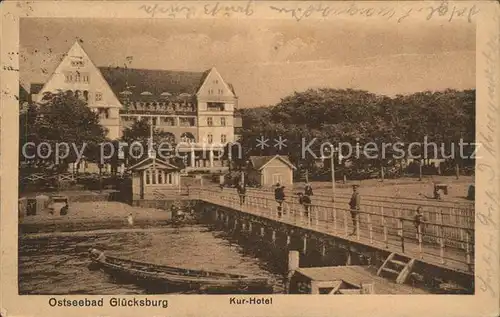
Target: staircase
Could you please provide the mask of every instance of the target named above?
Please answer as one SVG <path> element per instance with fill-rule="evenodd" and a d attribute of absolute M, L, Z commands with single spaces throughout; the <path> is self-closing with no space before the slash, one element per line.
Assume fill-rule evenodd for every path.
<path fill-rule="evenodd" d="M 404 284 L 410 275 L 414 264 L 416 260 L 403 255 L 395 253 L 391 253 L 380 267 L 377 272 L 377 276 L 384 276 L 388 278 L 392 277 L 397 284 Z"/>

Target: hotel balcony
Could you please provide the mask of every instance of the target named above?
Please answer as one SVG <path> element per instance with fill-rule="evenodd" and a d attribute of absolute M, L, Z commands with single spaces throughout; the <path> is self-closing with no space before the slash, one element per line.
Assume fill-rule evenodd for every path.
<path fill-rule="evenodd" d="M 120 110 L 120 114 L 127 115 L 157 115 L 161 114 L 166 115 L 192 115 L 196 114 L 196 110 L 193 108 L 181 108 L 177 109 L 150 109 L 146 110 L 124 109 Z"/>

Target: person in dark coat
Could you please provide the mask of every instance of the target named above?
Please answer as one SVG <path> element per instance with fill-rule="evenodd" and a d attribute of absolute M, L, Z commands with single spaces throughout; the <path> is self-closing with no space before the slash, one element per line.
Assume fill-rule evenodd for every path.
<path fill-rule="evenodd" d="M 69 210 L 69 206 L 67 202 L 66 202 L 64 206 L 60 209 L 60 215 L 67 215 Z"/>
<path fill-rule="evenodd" d="M 303 205 L 304 210 L 304 214 L 309 220 L 310 216 L 310 211 L 311 201 L 310 197 L 306 194 L 300 193 L 298 193 L 299 197 L 299 202 L 302 206 Z"/>
<path fill-rule="evenodd" d="M 358 190 L 359 185 L 353 185 L 353 192 L 349 203 L 351 216 L 353 224 L 354 229 L 351 235 L 353 235 L 357 233 L 357 227 L 359 215 L 360 207 L 360 202 L 361 198 L 359 193 Z"/>
<path fill-rule="evenodd" d="M 313 196 L 313 190 L 310 184 L 306 182 L 304 190 L 304 195 L 307 196 Z"/>
<path fill-rule="evenodd" d="M 281 186 L 279 183 L 276 185 L 275 194 L 275 199 L 280 207 L 281 207 L 285 199 L 285 194 L 284 192 L 285 186 Z"/>

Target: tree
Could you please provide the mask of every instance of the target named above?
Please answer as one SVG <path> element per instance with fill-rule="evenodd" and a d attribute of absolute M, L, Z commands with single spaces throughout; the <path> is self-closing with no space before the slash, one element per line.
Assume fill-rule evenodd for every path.
<path fill-rule="evenodd" d="M 42 103 L 38 104 L 31 104 L 26 112 L 20 113 L 20 160 L 33 166 L 42 167 L 46 170 L 51 169 L 55 169 L 58 173 L 67 169 L 68 164 L 77 160 L 77 155 L 75 148 L 79 151 L 84 148 L 83 156 L 89 157 L 98 162 L 99 157 L 93 154 L 89 149 L 95 147 L 106 140 L 106 129 L 100 125 L 98 116 L 87 106 L 85 102 L 74 97 L 60 93 L 56 94 L 46 94 Z M 50 151 L 47 149 L 46 153 L 42 153 L 44 158 L 38 156 L 33 159 L 29 159 L 23 156 L 22 151 L 23 145 L 28 142 L 32 142 L 37 146 L 44 142 L 49 145 Z M 56 160 L 56 146 L 63 143 L 70 145 L 67 157 Z M 59 145 L 60 150 L 66 150 L 66 148 Z M 64 156 L 63 152 L 60 156 Z"/>
<path fill-rule="evenodd" d="M 386 176 L 384 171 L 393 168 L 392 175 L 397 165 L 402 166 L 402 160 L 410 154 L 423 155 L 423 148 L 414 148 L 412 154 L 407 151 L 409 144 L 413 142 L 423 143 L 426 136 L 429 142 L 442 143 L 444 148 L 450 150 L 453 144 L 457 144 L 462 136 L 466 142 L 474 142 L 475 134 L 475 90 L 458 91 L 450 89 L 438 92 L 425 91 L 407 95 L 398 95 L 394 97 L 380 96 L 364 91 L 348 89 L 310 89 L 303 92 L 297 92 L 284 98 L 274 106 L 242 110 L 243 127 L 242 138 L 245 156 L 281 154 L 289 155 L 293 163 L 307 170 L 314 166 L 315 157 L 308 154 L 302 158 L 301 148 L 303 139 L 307 140 L 318 139 L 311 149 L 314 153 L 319 153 L 321 143 L 328 142 L 335 145 L 340 142 L 350 143 L 354 151 L 356 143 L 362 147 L 371 141 L 377 145 L 378 155 L 371 159 L 362 154 L 359 158 L 355 155 L 341 162 L 351 164 L 356 171 L 365 175 L 373 174 L 374 170 L 379 170 L 382 179 Z M 280 136 L 287 141 L 287 147 L 279 150 L 273 147 L 273 139 Z M 395 160 L 393 154 L 401 155 L 393 147 L 399 141 L 407 156 L 401 159 Z M 261 137 L 269 140 L 267 147 L 261 148 L 257 146 L 256 139 Z M 346 166 L 339 166 L 341 170 Z"/>
<path fill-rule="evenodd" d="M 156 128 L 152 128 L 148 120 L 144 118 L 141 120 L 135 121 L 131 126 L 124 129 L 123 132 L 122 141 L 126 143 L 128 147 L 131 147 L 133 143 L 139 144 L 143 147 L 141 150 L 139 146 L 134 146 L 126 152 L 132 154 L 128 159 L 129 164 L 133 164 L 147 157 L 149 148 L 150 150 L 151 133 L 153 137 L 153 145 L 152 149 L 158 152 L 161 145 L 161 155 L 166 156 L 172 154 L 168 152 L 175 150 L 175 138 L 173 134 Z M 179 167 L 181 160 L 176 159 L 175 163 Z"/>

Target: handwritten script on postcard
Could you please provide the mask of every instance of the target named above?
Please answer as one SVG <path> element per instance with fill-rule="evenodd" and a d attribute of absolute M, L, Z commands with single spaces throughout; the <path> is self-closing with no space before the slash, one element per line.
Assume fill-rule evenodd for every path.
<path fill-rule="evenodd" d="M 497 276 L 498 264 L 500 259 L 497 244 L 497 234 L 499 229 L 498 218 L 498 214 L 500 211 L 500 199 L 497 188 L 499 181 L 499 176 L 495 166 L 490 165 L 486 162 L 481 162 L 476 168 L 489 179 L 485 190 L 486 198 L 480 202 L 480 208 L 476 209 L 477 226 L 480 232 L 488 234 L 483 242 L 484 252 L 478 261 L 482 261 L 486 271 L 476 274 L 479 291 L 488 294 L 493 297 L 497 296 L 498 281 L 495 277 Z M 495 145 L 498 135 L 498 118 L 499 108 L 497 102 L 497 79 L 496 68 L 499 62 L 498 54 L 499 44 L 499 39 L 497 34 L 492 34 L 489 38 L 485 49 L 482 53 L 486 60 L 486 66 L 484 70 L 487 80 L 488 101 L 485 125 L 485 129 L 479 133 L 479 141 L 483 149 L 483 157 L 488 156 L 491 162 L 495 162 L 498 155 Z"/>
<path fill-rule="evenodd" d="M 353 2 L 336 2 L 326 4 L 322 2 L 305 2 L 286 4 L 280 2 L 275 4 L 262 2 L 258 4 L 259 14 L 278 13 L 281 18 L 290 18 L 299 21 L 309 18 L 330 19 L 348 17 L 381 18 L 387 20 L 396 20 L 399 24 L 408 18 L 419 16 L 429 20 L 436 18 L 444 18 L 450 22 L 454 20 L 463 19 L 470 23 L 479 12 L 478 6 L 459 3 L 451 3 L 444 1 L 437 4 L 430 3 L 419 7 L 406 8 L 388 4 L 382 7 L 371 6 L 367 4 Z M 257 3 L 253 0 L 245 2 L 209 2 L 200 6 L 190 6 L 182 3 L 148 4 L 139 5 L 139 10 L 151 17 L 191 18 L 207 16 L 212 17 L 235 17 L 252 16 L 257 10 Z"/>

